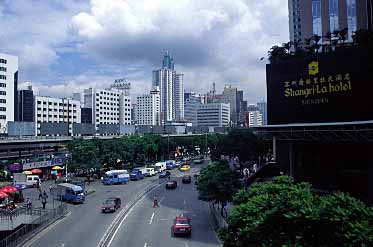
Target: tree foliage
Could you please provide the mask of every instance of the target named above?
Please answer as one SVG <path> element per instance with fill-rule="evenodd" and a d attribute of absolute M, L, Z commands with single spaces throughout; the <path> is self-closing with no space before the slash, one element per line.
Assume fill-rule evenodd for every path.
<path fill-rule="evenodd" d="M 338 193 L 321 196 L 315 194 L 308 183 L 294 183 L 291 178 L 282 176 L 269 183 L 255 183 L 248 191 L 240 191 L 234 197 L 234 203 L 238 205 L 232 211 L 228 218 L 228 228 L 220 231 L 220 236 L 224 243 L 224 247 L 275 246 L 373 246 L 373 210 L 362 202 L 344 193 Z"/>
<path fill-rule="evenodd" d="M 198 178 L 198 184 L 197 188 L 199 192 L 200 198 L 204 200 L 210 200 L 223 205 L 227 202 L 233 201 L 232 200 L 233 195 L 237 192 L 240 187 L 240 184 L 236 174 L 231 170 L 226 162 L 222 161 L 218 162 L 214 162 L 210 164 L 206 167 L 202 169 Z"/>

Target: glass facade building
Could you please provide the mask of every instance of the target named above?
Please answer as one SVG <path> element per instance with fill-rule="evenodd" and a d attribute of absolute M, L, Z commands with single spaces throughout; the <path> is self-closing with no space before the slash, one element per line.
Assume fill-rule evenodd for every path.
<path fill-rule="evenodd" d="M 313 29 L 313 34 L 315 34 L 321 36 L 322 36 L 322 27 L 321 10 L 321 0 L 312 0 L 312 11 Z"/>
<path fill-rule="evenodd" d="M 339 25 L 338 8 L 338 0 L 329 0 L 329 17 L 330 33 L 332 33 L 337 30 L 339 30 Z"/>
<path fill-rule="evenodd" d="M 352 36 L 355 31 L 357 30 L 356 5 L 356 0 L 347 0 L 347 14 L 348 36 L 348 40 L 352 41 Z"/>

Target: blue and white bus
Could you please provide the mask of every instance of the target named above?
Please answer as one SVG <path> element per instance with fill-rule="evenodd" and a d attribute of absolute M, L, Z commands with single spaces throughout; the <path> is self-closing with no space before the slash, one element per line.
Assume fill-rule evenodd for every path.
<path fill-rule="evenodd" d="M 119 184 L 127 183 L 128 182 L 130 177 L 128 171 L 126 170 L 113 170 L 106 172 L 103 178 L 103 179 L 102 183 L 106 185 Z"/>

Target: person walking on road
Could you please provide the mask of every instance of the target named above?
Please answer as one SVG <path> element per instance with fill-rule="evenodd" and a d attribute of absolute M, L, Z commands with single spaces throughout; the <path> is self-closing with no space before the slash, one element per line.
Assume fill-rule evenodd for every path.
<path fill-rule="evenodd" d="M 32 207 L 32 203 L 30 199 L 31 198 L 27 198 L 26 202 L 26 206 L 29 211 Z"/>
<path fill-rule="evenodd" d="M 46 191 L 45 193 L 45 190 L 41 197 L 41 201 L 43 206 L 43 209 L 45 209 L 47 201 L 47 197 L 48 198 Z"/>
<path fill-rule="evenodd" d="M 154 195 L 153 202 L 153 208 L 158 207 L 159 209 L 158 199 L 156 195 Z"/>

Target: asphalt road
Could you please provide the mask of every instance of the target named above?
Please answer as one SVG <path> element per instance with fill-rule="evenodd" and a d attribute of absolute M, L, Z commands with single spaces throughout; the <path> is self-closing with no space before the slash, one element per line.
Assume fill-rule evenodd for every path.
<path fill-rule="evenodd" d="M 218 241 L 212 227 L 212 221 L 208 212 L 208 207 L 206 203 L 197 200 L 198 193 L 195 187 L 193 178 L 192 184 L 181 184 L 181 176 L 185 174 L 174 169 L 171 177 L 178 179 L 178 189 L 166 191 L 165 185 L 161 184 L 157 176 L 138 181 L 132 181 L 124 185 L 105 186 L 98 182 L 90 186 L 97 191 L 88 196 L 84 204 L 78 205 L 69 205 L 70 214 L 57 223 L 46 229 L 29 241 L 25 246 L 45 247 L 96 247 L 104 237 L 111 224 L 119 218 L 121 223 L 107 242 L 109 246 L 150 247 L 204 247 L 219 246 Z M 119 196 L 122 200 L 122 209 L 147 189 L 156 185 L 160 185 L 136 203 L 124 217 L 120 217 L 121 212 L 101 214 L 101 203 L 109 196 Z M 171 227 L 174 217 L 182 213 L 192 216 L 193 233 L 191 238 L 171 238 Z M 160 208 L 153 210 L 152 205 L 154 193 L 158 196 L 160 203 Z M 200 165 L 192 167 L 189 173 L 193 175 L 199 170 Z"/>
<path fill-rule="evenodd" d="M 123 223 L 109 245 L 111 247 L 120 247 L 124 246 L 139 247 L 205 247 L 220 246 L 213 229 L 211 216 L 208 211 L 208 207 L 206 203 L 198 200 L 198 193 L 194 184 L 194 178 L 191 184 L 181 184 L 181 177 L 177 178 L 178 186 L 175 190 L 166 190 L 164 184 L 143 198 L 133 209 Z M 179 237 L 171 237 L 171 226 L 175 217 L 181 214 L 187 215 L 192 218 L 192 234 L 191 238 Z M 160 208 L 152 208 L 153 198 L 155 193 L 160 201 Z"/>
<path fill-rule="evenodd" d="M 25 246 L 46 247 L 91 247 L 96 246 L 113 220 L 117 213 L 109 214 L 101 214 L 101 204 L 107 197 L 114 196 L 120 197 L 122 201 L 122 207 L 135 198 L 137 194 L 144 190 L 148 186 L 155 184 L 158 184 L 158 177 L 152 177 L 137 181 L 132 181 L 123 185 L 116 185 L 106 186 L 101 184 L 100 181 L 90 185 L 96 192 L 87 196 L 84 204 L 73 205 L 69 203 L 69 210 L 71 213 L 52 228 L 48 229 L 29 241 Z"/>

